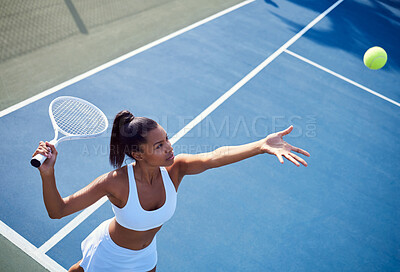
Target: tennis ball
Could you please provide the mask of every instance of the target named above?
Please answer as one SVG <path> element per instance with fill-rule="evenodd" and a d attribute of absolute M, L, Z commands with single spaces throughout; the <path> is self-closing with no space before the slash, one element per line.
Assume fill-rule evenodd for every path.
<path fill-rule="evenodd" d="M 386 64 L 387 58 L 387 54 L 383 48 L 376 46 L 369 49 L 365 52 L 363 60 L 365 65 L 366 66 L 370 69 L 375 70 L 377 70 L 381 68 Z"/>

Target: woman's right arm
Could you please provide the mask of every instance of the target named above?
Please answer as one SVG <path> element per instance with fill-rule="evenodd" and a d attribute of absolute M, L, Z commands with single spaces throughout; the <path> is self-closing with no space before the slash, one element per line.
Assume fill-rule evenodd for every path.
<path fill-rule="evenodd" d="M 65 198 L 60 197 L 56 184 L 54 172 L 54 166 L 57 156 L 57 151 L 54 146 L 48 143 L 41 142 L 33 156 L 39 153 L 47 157 L 46 161 L 39 168 L 40 174 L 42 179 L 43 191 L 43 196 L 45 205 L 50 218 L 54 219 L 58 219 L 79 211 L 88 207 L 105 195 L 110 195 L 110 182 L 106 181 L 114 176 L 112 172 L 101 176 L 96 179 L 84 188 L 73 194 Z M 50 147 L 51 152 L 47 151 Z"/>

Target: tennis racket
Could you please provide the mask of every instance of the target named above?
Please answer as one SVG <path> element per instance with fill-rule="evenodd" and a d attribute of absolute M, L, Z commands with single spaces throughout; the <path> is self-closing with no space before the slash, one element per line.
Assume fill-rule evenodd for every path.
<path fill-rule="evenodd" d="M 50 103 L 49 110 L 49 115 L 54 129 L 55 135 L 54 139 L 49 142 L 55 146 L 57 146 L 60 142 L 68 140 L 92 138 L 100 135 L 104 133 L 108 126 L 108 121 L 104 113 L 94 105 L 82 99 L 68 96 L 62 96 L 55 99 Z M 31 159 L 31 165 L 35 167 L 40 167 L 47 157 L 40 154 L 38 154 Z M 60 132 L 66 136 L 58 139 L 59 132 Z"/>

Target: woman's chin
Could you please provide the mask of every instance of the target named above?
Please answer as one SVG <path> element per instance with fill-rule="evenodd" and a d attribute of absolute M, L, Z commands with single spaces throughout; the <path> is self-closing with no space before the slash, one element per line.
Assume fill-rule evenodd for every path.
<path fill-rule="evenodd" d="M 173 164 L 174 162 L 175 157 L 173 155 L 172 158 L 167 159 L 165 163 L 167 167 L 168 166 L 169 166 Z"/>

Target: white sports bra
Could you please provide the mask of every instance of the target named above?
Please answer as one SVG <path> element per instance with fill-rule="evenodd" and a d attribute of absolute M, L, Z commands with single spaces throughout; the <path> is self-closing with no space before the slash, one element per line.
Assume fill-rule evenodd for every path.
<path fill-rule="evenodd" d="M 129 194 L 127 202 L 123 208 L 119 208 L 111 203 L 113 212 L 114 212 L 117 223 L 126 228 L 138 231 L 144 231 L 156 228 L 162 225 L 172 217 L 175 211 L 176 207 L 177 193 L 174 185 L 167 171 L 164 167 L 160 167 L 161 173 L 166 195 L 166 199 L 164 205 L 158 209 L 151 211 L 144 210 L 141 205 L 139 200 L 135 178 L 134 179 L 133 165 L 129 164 L 127 167 L 129 182 Z"/>

